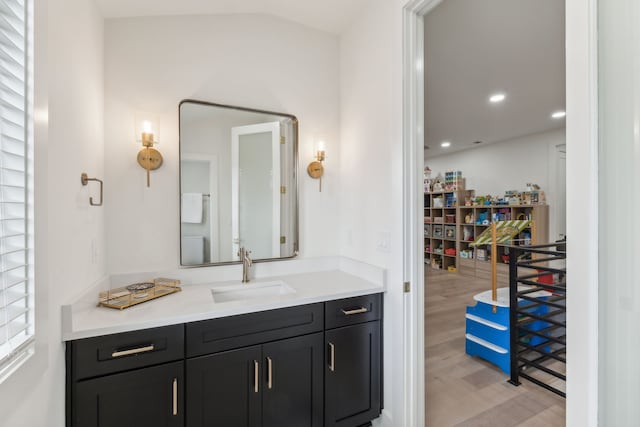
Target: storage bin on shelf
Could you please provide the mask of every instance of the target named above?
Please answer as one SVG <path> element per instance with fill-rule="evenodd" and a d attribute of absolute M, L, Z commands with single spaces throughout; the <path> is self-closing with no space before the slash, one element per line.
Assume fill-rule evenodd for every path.
<path fill-rule="evenodd" d="M 455 240 L 456 238 L 456 227 L 452 225 L 445 225 L 444 228 L 444 234 L 445 238 Z"/>

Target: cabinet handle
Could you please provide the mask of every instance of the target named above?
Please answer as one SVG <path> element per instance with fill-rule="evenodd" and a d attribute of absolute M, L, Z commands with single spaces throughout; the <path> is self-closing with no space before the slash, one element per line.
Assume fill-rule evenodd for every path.
<path fill-rule="evenodd" d="M 172 403 L 172 413 L 174 416 L 178 415 L 178 382 L 177 378 L 173 378 L 172 393 L 172 398 L 173 396 Z"/>
<path fill-rule="evenodd" d="M 268 389 L 272 389 L 272 381 L 273 377 L 272 368 L 272 359 L 268 357 L 267 358 L 268 371 L 267 380 L 267 385 Z"/>
<path fill-rule="evenodd" d="M 329 341 L 328 346 L 329 344 L 330 356 L 329 368 L 331 371 L 335 371 L 335 345 Z"/>
<path fill-rule="evenodd" d="M 112 352 L 112 358 L 122 357 L 125 356 L 143 353 L 153 351 L 155 348 L 153 344 L 150 344 L 150 345 L 142 347 L 126 350 L 120 351 L 116 351 Z"/>
<path fill-rule="evenodd" d="M 253 361 L 254 365 L 254 392 L 257 393 L 259 392 L 259 365 L 258 361 L 255 360 Z"/>
<path fill-rule="evenodd" d="M 349 310 L 341 309 L 342 313 L 345 315 L 351 315 L 365 313 L 369 311 L 368 308 L 362 307 L 360 308 Z"/>

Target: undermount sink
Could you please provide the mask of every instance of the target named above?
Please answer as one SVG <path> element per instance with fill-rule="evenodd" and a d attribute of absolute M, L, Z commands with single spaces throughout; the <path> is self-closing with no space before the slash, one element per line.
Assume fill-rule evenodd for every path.
<path fill-rule="evenodd" d="M 295 290 L 282 281 L 270 281 L 268 282 L 260 282 L 222 286 L 211 288 L 211 291 L 214 303 L 219 303 L 255 299 L 295 293 Z"/>

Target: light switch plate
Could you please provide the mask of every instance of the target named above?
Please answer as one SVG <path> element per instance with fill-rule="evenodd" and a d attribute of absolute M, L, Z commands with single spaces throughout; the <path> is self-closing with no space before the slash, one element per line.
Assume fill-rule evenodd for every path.
<path fill-rule="evenodd" d="M 391 248 L 391 233 L 386 231 L 379 231 L 377 234 L 376 244 L 376 248 L 379 252 L 389 253 Z"/>

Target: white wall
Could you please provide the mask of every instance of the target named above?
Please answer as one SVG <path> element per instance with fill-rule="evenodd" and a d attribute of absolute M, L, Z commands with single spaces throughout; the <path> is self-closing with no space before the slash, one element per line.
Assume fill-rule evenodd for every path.
<path fill-rule="evenodd" d="M 114 273 L 177 268 L 179 259 L 178 178 L 178 102 L 187 98 L 289 113 L 297 116 L 300 123 L 300 252 L 303 257 L 331 255 L 338 251 L 337 181 L 339 158 L 338 37 L 277 18 L 260 15 L 219 15 L 215 16 L 182 16 L 107 20 L 105 24 L 105 130 L 106 204 L 108 243 L 108 270 Z M 136 110 L 157 113 L 161 119 L 161 140 L 158 146 L 164 157 L 164 165 L 152 173 L 150 189 L 145 186 L 145 174 L 136 161 L 136 154 L 140 147 L 134 142 L 134 114 Z M 326 172 L 322 193 L 318 193 L 318 182 L 306 177 L 306 163 L 312 159 L 312 135 L 325 134 L 327 142 Z"/>
<path fill-rule="evenodd" d="M 565 144 L 565 128 L 526 136 L 502 142 L 484 145 L 477 148 L 431 158 L 426 155 L 425 164 L 431 168 L 433 177 L 440 173 L 444 176 L 445 171 L 460 170 L 466 180 L 466 189 L 475 190 L 477 195 L 503 195 L 506 190 L 525 191 L 527 182 L 538 184 L 545 192 L 549 209 L 549 237 L 555 241 L 558 237 L 556 211 L 558 204 L 558 189 L 556 183 L 556 145 Z"/>
<path fill-rule="evenodd" d="M 405 426 L 403 411 L 404 400 L 403 363 L 403 329 L 404 295 L 402 291 L 403 273 L 402 222 L 402 8 L 405 0 L 371 0 L 366 6 L 357 22 L 340 38 L 341 159 L 340 172 L 340 254 L 387 268 L 388 291 L 385 295 L 384 348 L 384 414 L 387 425 Z M 378 243 L 386 240 L 389 249 L 378 248 Z"/>
<path fill-rule="evenodd" d="M 600 220 L 599 241 L 600 292 L 599 305 L 600 314 L 599 335 L 599 425 L 627 427 L 637 425 L 640 417 L 640 392 L 638 355 L 640 344 L 637 338 L 640 321 L 640 294 L 637 264 L 640 254 L 640 224 L 637 220 L 640 204 L 636 191 L 640 182 L 640 161 L 638 124 L 640 120 L 640 77 L 640 45 L 637 24 L 640 19 L 640 8 L 636 0 L 599 3 L 599 150 L 599 216 Z"/>
<path fill-rule="evenodd" d="M 102 69 L 103 24 L 93 4 L 85 0 L 51 0 L 35 2 L 36 35 L 35 46 L 35 63 L 36 163 L 35 169 L 36 201 L 36 242 L 35 251 L 36 273 L 36 354 L 23 367 L 0 386 L 0 410 L 2 427 L 44 427 L 64 425 L 64 349 L 61 339 L 60 305 L 71 300 L 105 274 L 104 249 L 104 208 L 88 207 L 88 189 L 80 185 L 80 174 L 84 172 L 99 178 L 103 178 L 103 78 Z M 97 188 L 91 187 L 91 194 L 95 196 Z"/>

